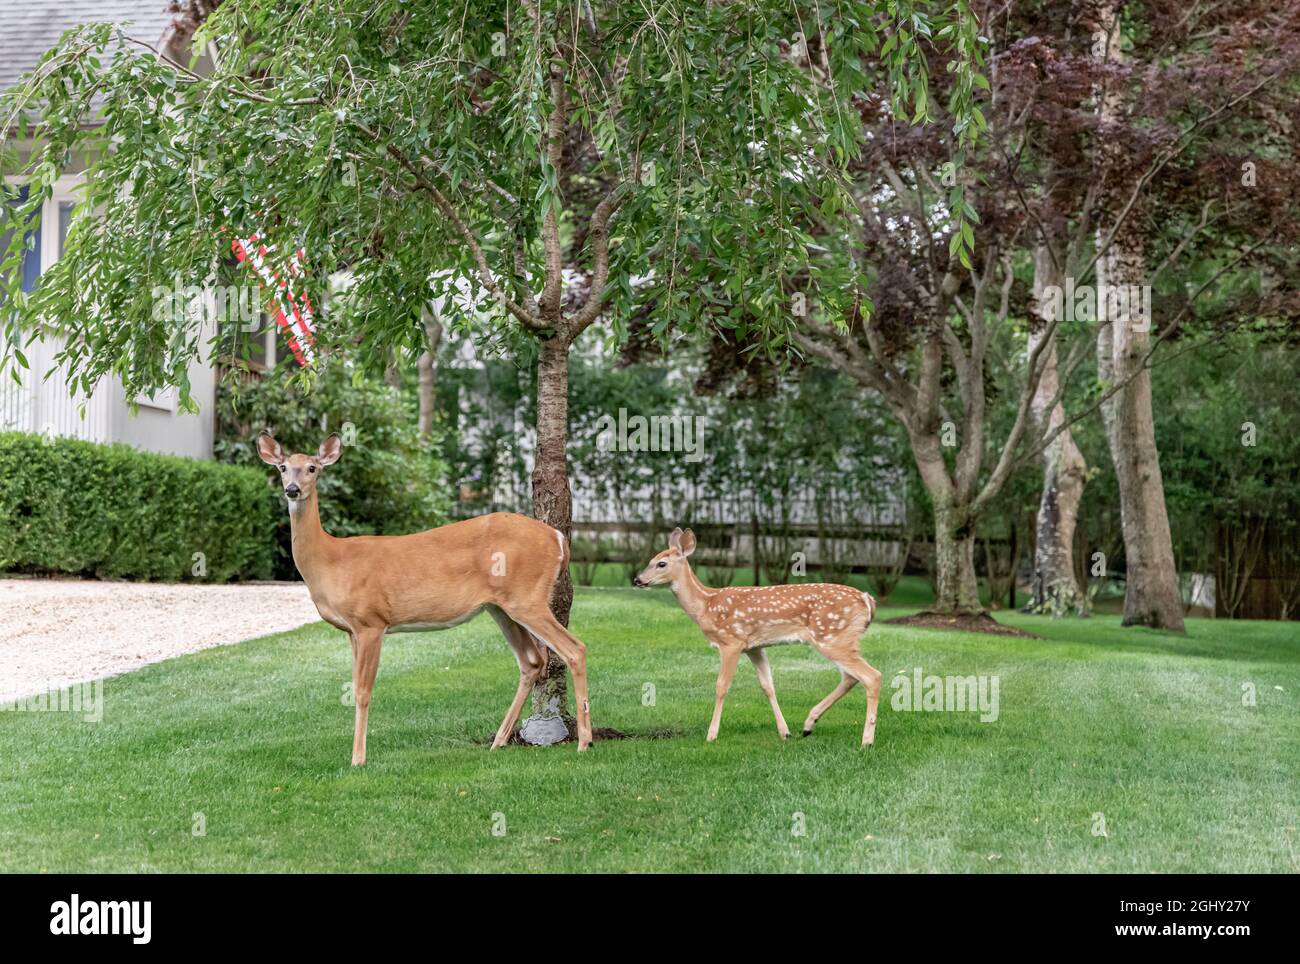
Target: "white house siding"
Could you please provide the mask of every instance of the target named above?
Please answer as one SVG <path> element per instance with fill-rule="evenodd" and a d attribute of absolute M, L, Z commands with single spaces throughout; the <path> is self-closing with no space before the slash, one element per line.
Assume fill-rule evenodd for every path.
<path fill-rule="evenodd" d="M 19 430 L 100 442 L 122 442 L 143 450 L 200 458 L 212 457 L 216 378 L 211 364 L 193 364 L 189 369 L 191 393 L 201 408 L 198 416 L 177 413 L 174 392 L 159 393 L 152 404 L 146 400 L 133 415 L 124 390 L 118 380 L 105 377 L 88 398 L 70 396 L 65 373 L 55 367 L 54 359 L 62 343 L 54 337 L 30 341 L 22 345 L 31 369 L 17 369 L 23 385 L 16 385 L 7 371 L 0 375 L 0 430 Z M 22 4 L 0 0 L 0 90 L 14 85 L 23 72 L 32 69 L 43 52 L 55 44 L 64 31 L 83 22 L 110 21 L 129 24 L 129 34 L 152 43 L 161 36 L 171 17 L 163 0 L 35 0 Z M 39 264 L 43 271 L 59 257 L 60 203 L 73 201 L 83 166 L 75 158 L 55 187 L 55 195 L 43 212 L 39 251 Z M 14 143 L 23 162 L 32 144 Z"/>
<path fill-rule="evenodd" d="M 141 403 L 134 415 L 129 411 L 124 391 L 119 384 L 114 384 L 111 408 L 111 440 L 125 443 L 144 450 L 204 459 L 212 459 L 214 426 L 214 410 L 216 394 L 216 375 L 211 365 L 194 364 L 189 367 L 190 390 L 200 407 L 199 414 L 186 414 L 175 411 L 175 392 L 159 393 L 154 404 Z"/>
<path fill-rule="evenodd" d="M 26 371 L 9 362 L 23 383 L 18 386 L 7 371 L 0 378 L 0 429 L 33 432 L 58 437 L 73 437 L 95 442 L 121 442 L 143 450 L 206 459 L 212 458 L 216 388 L 215 372 L 210 364 L 198 363 L 189 366 L 190 392 L 201 408 L 198 415 L 178 413 L 174 389 L 157 393 L 152 401 L 143 398 L 136 413 L 132 414 L 123 386 L 115 379 L 103 378 L 89 397 L 70 395 L 67 377 L 55 360 L 63 342 L 57 335 L 26 341 L 21 348 L 30 365 Z M 36 253 L 42 273 L 59 258 L 61 251 L 59 232 L 60 205 L 75 201 L 81 174 L 70 174 L 59 179 L 52 199 L 45 204 Z"/>
<path fill-rule="evenodd" d="M 31 369 L 12 368 L 21 378 L 22 384 L 15 383 L 12 376 L 6 375 L 0 394 L 0 428 L 63 437 L 73 437 L 95 442 L 106 442 L 111 439 L 110 420 L 110 406 L 107 392 L 98 389 L 90 398 L 70 395 L 66 380 L 58 373 L 47 379 L 42 377 L 55 363 L 55 357 L 61 346 L 61 339 L 52 338 L 26 344 L 24 351 Z"/>
<path fill-rule="evenodd" d="M 0 429 L 38 433 L 53 437 L 71 437 L 99 443 L 121 442 L 142 450 L 205 459 L 212 457 L 216 380 L 212 366 L 200 364 L 190 365 L 191 392 L 201 408 L 198 415 L 176 412 L 175 391 L 157 393 L 153 402 L 142 399 L 136 413 L 132 415 L 123 386 L 116 379 L 104 378 L 89 397 L 70 395 L 63 371 L 56 368 L 47 379 L 43 376 L 54 367 L 60 340 L 54 337 L 28 343 L 23 350 L 31 366 L 29 370 L 16 369 L 23 384 L 16 384 L 7 371 L 0 382 Z"/>

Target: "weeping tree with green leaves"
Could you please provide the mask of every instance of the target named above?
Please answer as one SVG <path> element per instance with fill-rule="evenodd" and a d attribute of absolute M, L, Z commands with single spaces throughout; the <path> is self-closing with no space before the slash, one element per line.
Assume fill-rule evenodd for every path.
<path fill-rule="evenodd" d="M 797 275 L 828 299 L 852 289 L 852 261 L 813 257 L 804 211 L 831 225 L 849 205 L 841 196 L 845 163 L 862 148 L 862 98 L 883 96 L 919 124 L 931 114 L 918 37 L 950 36 L 965 65 L 974 28 L 963 2 L 740 3 L 490 2 L 468 6 L 389 0 L 350 0 L 288 5 L 271 0 L 242 0 L 214 6 L 192 39 L 205 58 L 178 57 L 110 24 L 70 31 L 19 88 L 0 99 L 2 173 L 30 188 L 25 201 L 7 206 L 10 241 L 0 260 L 5 336 L 0 364 L 22 364 L 21 347 L 41 319 L 67 339 L 60 361 L 83 391 L 111 372 L 132 393 L 175 384 L 189 409 L 185 368 L 231 335 L 193 312 L 157 311 L 154 289 L 230 278 L 230 239 L 255 234 L 280 248 L 306 251 L 304 284 L 319 306 L 330 276 L 346 270 L 352 283 L 318 318 L 318 367 L 342 355 L 373 366 L 423 351 L 428 304 L 442 297 L 446 324 L 462 327 L 487 314 L 493 338 L 522 360 L 536 358 L 538 403 L 533 478 L 533 514 L 568 535 L 572 516 L 566 454 L 569 351 L 594 323 L 618 339 L 634 305 L 648 303 L 655 332 L 715 325 L 780 333 L 789 329 L 788 280 Z M 60 261 L 25 295 L 14 271 L 23 239 L 57 178 L 70 165 L 85 165 L 86 185 Z M 552 674 L 534 695 L 534 715 L 565 713 L 564 668 L 552 659 Z M 552 608 L 566 623 L 573 593 L 564 572 Z M 725 265 L 720 286 L 699 279 L 694 267 Z"/>

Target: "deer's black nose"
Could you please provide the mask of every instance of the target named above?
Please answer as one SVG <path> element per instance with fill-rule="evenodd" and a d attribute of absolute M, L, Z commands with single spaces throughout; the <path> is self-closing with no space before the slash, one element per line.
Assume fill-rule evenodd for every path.
<path fill-rule="evenodd" d="M 291 498 L 297 498 L 301 493 L 300 487 L 296 484 L 288 485 L 285 490 L 287 496 Z"/>
<path fill-rule="evenodd" d="M 638 587 L 642 586 L 642 582 L 639 575 L 632 578 L 632 582 L 633 586 Z"/>

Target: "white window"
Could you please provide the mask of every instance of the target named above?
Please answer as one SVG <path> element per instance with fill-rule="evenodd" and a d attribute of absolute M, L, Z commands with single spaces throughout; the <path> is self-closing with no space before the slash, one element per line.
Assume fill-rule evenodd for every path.
<path fill-rule="evenodd" d="M 56 181 L 52 195 L 43 205 L 40 235 L 40 270 L 46 269 L 63 255 L 73 210 L 80 198 L 80 187 L 83 181 L 82 175 L 65 175 Z"/>
<path fill-rule="evenodd" d="M 108 398 L 103 391 L 95 391 L 90 398 L 69 394 L 67 383 L 58 369 L 57 355 L 62 346 L 62 338 L 52 335 L 29 337 L 23 348 L 31 369 L 19 372 L 22 386 L 15 385 L 5 372 L 6 389 L 0 393 L 0 427 L 40 433 L 52 436 L 69 436 L 95 441 L 108 441 L 110 428 Z M 23 289 L 32 290 L 39 285 L 39 276 L 63 254 L 73 211 L 79 199 L 80 174 L 58 178 L 51 196 L 43 205 L 40 227 L 33 233 L 31 248 L 26 252 L 21 269 Z"/>

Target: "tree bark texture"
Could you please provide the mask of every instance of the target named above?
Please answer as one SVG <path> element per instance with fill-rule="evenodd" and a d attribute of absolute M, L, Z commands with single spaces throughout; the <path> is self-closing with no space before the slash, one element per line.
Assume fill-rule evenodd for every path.
<path fill-rule="evenodd" d="M 1080 502 L 1087 475 L 1087 465 L 1068 428 L 1059 434 L 1041 453 L 1043 484 L 1037 517 L 1032 592 L 1026 611 L 1061 615 L 1072 610 L 1084 616 L 1087 611 L 1087 597 L 1079 585 L 1073 566 L 1073 545 Z M 1054 341 L 1045 350 L 1044 369 L 1030 406 L 1037 433 L 1045 435 L 1065 422 L 1064 406 L 1058 403 L 1048 411 L 1059 388 L 1057 349 Z M 1046 289 L 1052 286 L 1062 288 L 1064 280 L 1059 269 L 1060 259 L 1054 260 L 1046 244 L 1040 243 L 1035 252 L 1034 296 L 1040 326 L 1029 335 L 1029 351 L 1043 338 L 1044 327 L 1050 320 Z"/>
<path fill-rule="evenodd" d="M 974 560 L 975 544 L 975 528 L 967 507 L 960 503 L 942 455 L 942 444 L 937 427 L 932 432 L 922 428 L 911 432 L 911 447 L 922 481 L 932 502 L 934 515 L 936 599 L 935 611 L 947 614 L 977 614 L 985 612 L 980 600 Z"/>
<path fill-rule="evenodd" d="M 423 319 L 427 344 L 417 363 L 418 381 L 418 428 L 421 435 L 427 438 L 432 432 L 434 419 L 436 378 L 436 359 L 442 336 L 442 325 L 432 310 L 426 309 Z"/>
<path fill-rule="evenodd" d="M 532 482 L 533 516 L 562 532 L 566 542 L 571 537 L 572 505 L 567 466 L 569 357 L 569 342 L 561 334 L 541 341 L 537 380 L 537 411 L 536 444 Z M 555 653 L 549 653 L 546 677 L 533 689 L 531 715 L 521 731 L 526 741 L 547 744 L 564 739 L 575 732 L 575 722 L 568 708 L 567 691 L 567 672 L 564 662 Z M 551 608 L 558 620 L 567 627 L 573 599 L 573 589 L 568 567 L 562 567 L 552 595 Z M 565 733 L 561 734 L 554 722 L 539 726 L 539 720 L 553 721 L 557 718 L 563 722 Z M 542 739 L 529 738 L 535 732 L 543 735 Z"/>

